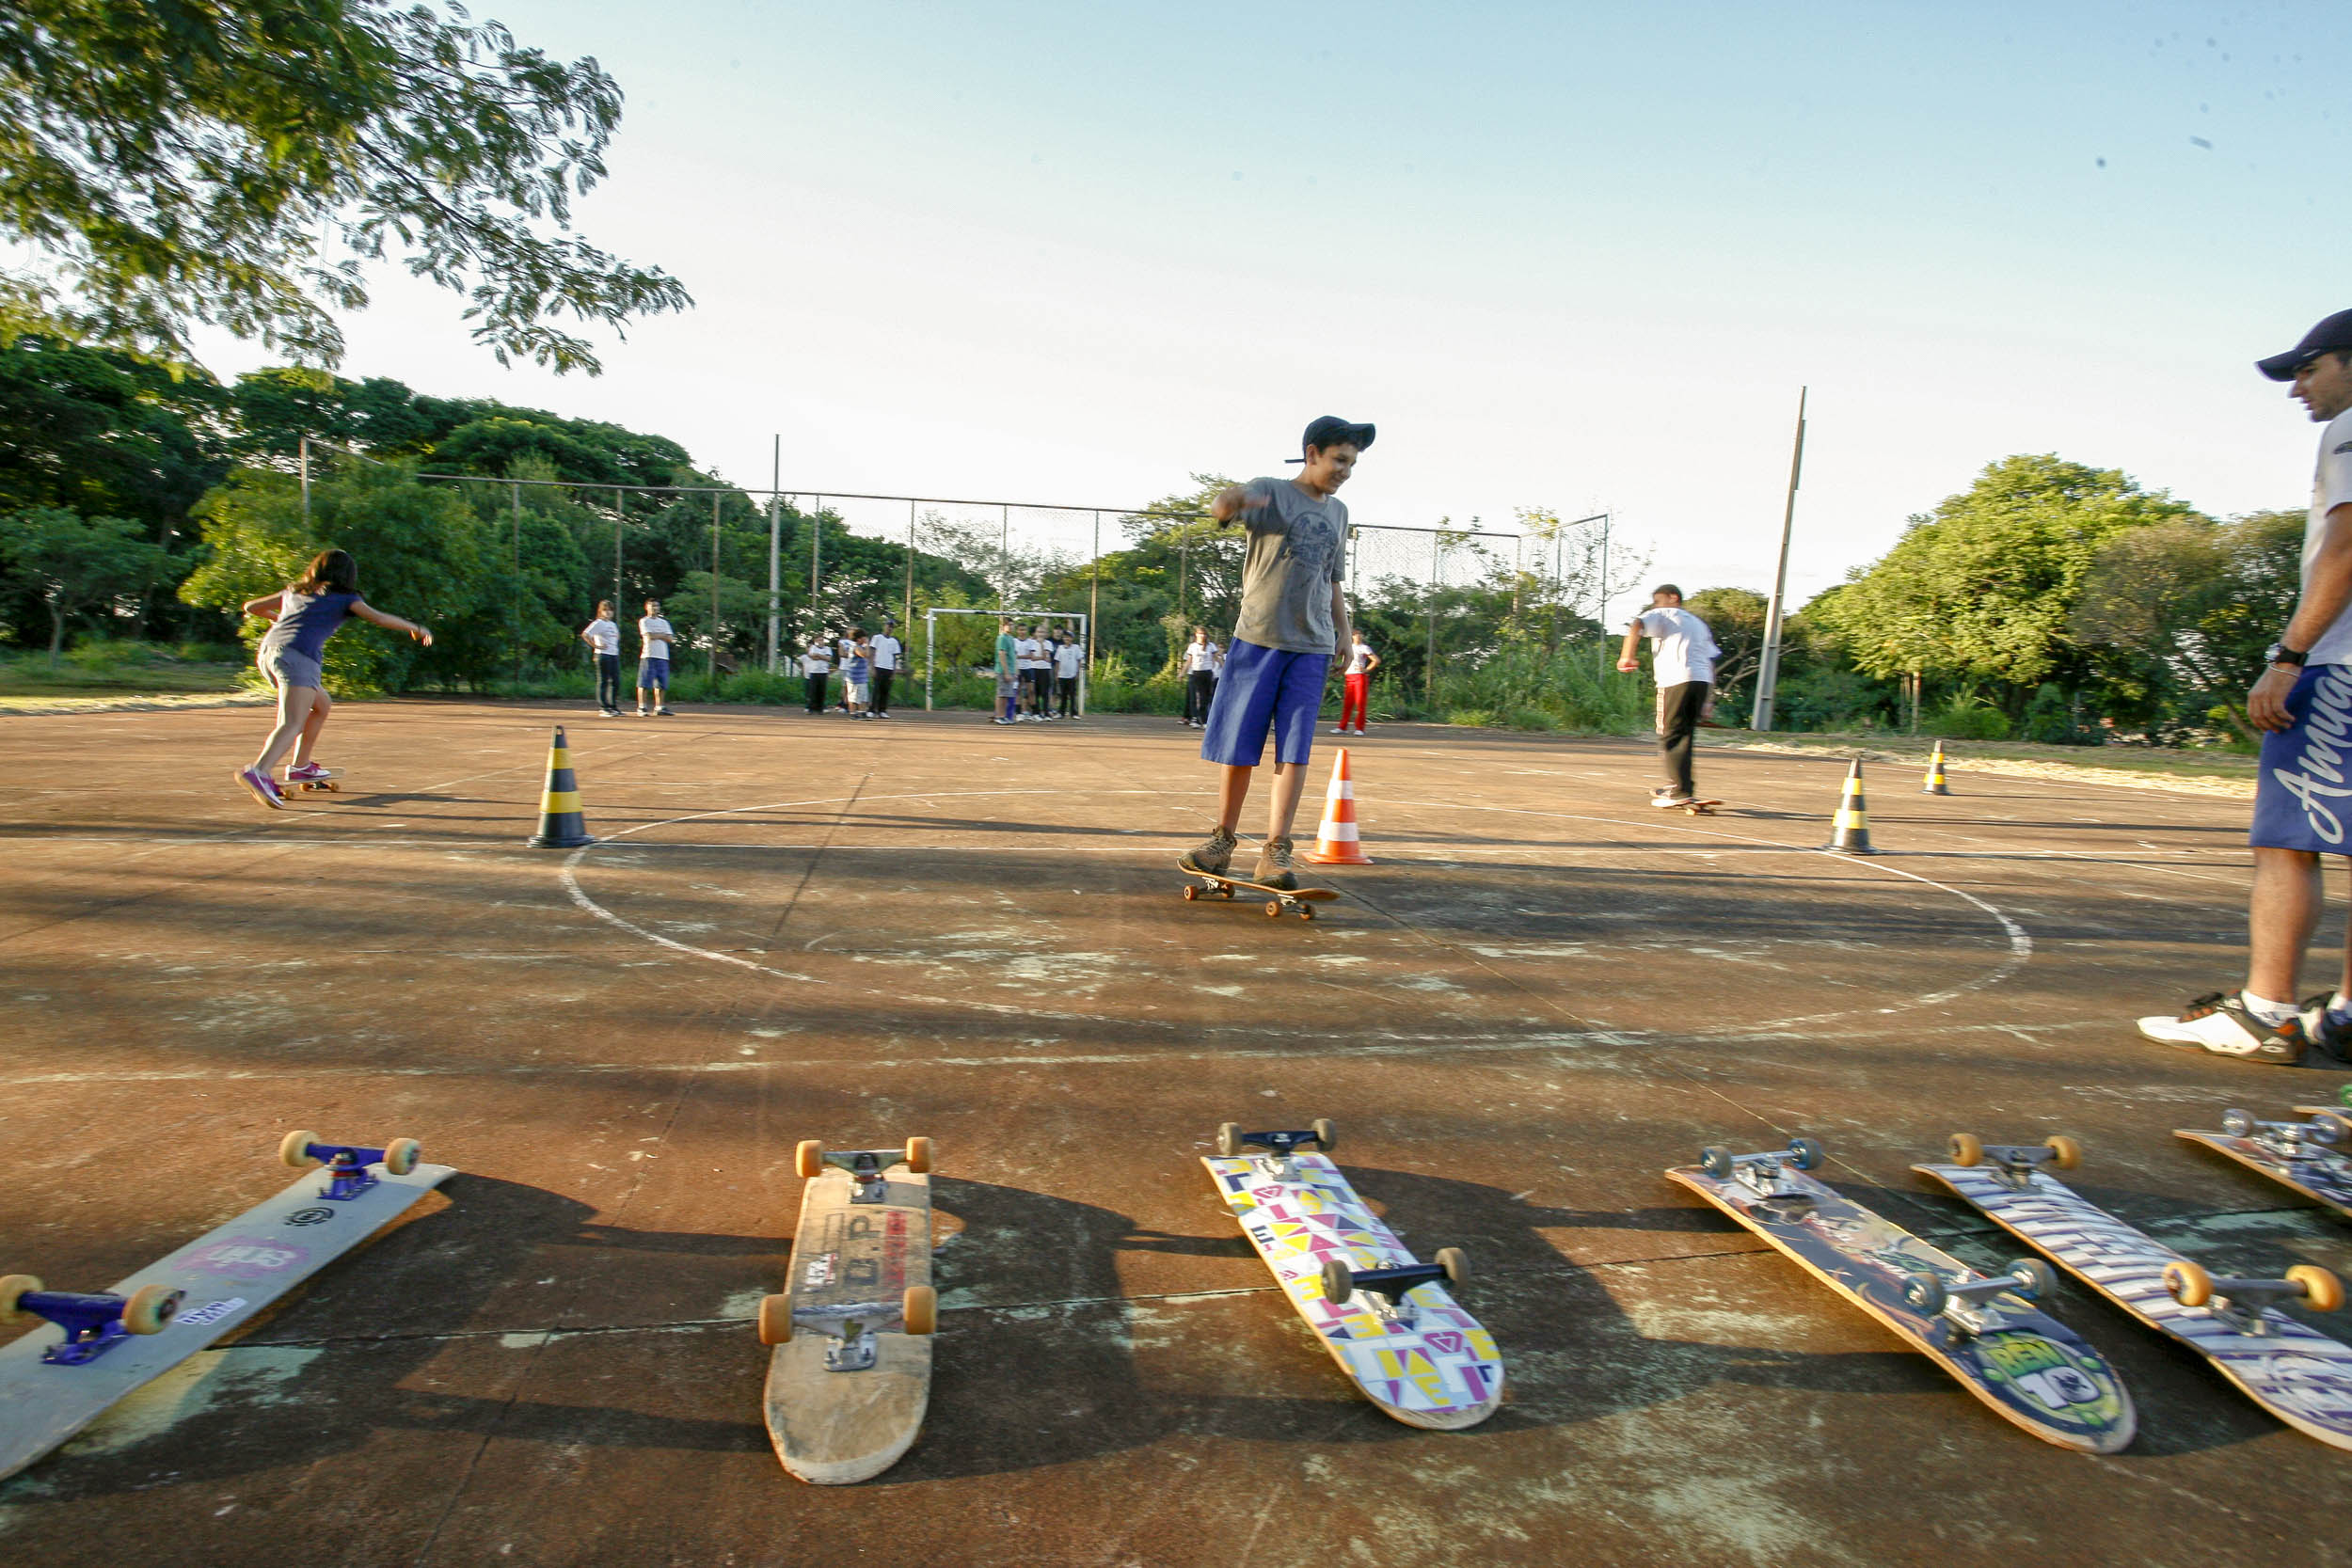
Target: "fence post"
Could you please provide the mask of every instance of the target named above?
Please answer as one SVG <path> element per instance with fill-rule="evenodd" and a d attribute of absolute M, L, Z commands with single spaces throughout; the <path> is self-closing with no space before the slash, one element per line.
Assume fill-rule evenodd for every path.
<path fill-rule="evenodd" d="M 769 607 L 767 643 L 767 670 L 772 677 L 777 672 L 779 657 L 780 614 L 780 514 L 778 490 L 780 486 L 781 439 L 778 433 L 774 437 L 773 459 L 769 507 L 771 529 Z"/>
<path fill-rule="evenodd" d="M 912 602 L 916 547 L 916 500 L 910 499 L 904 594 L 901 623 L 910 636 L 912 631 Z"/>
<path fill-rule="evenodd" d="M 812 644 L 823 628 L 818 610 L 818 593 L 820 580 L 821 522 L 822 503 L 820 496 L 811 498 L 816 505 L 810 514 L 811 547 L 808 591 L 808 607 L 810 622 L 810 640 Z"/>
<path fill-rule="evenodd" d="M 715 682 L 717 649 L 721 627 L 720 587 L 720 530 L 722 492 L 715 487 L 712 492 L 710 612 L 711 619 L 707 664 L 707 682 Z"/>
<path fill-rule="evenodd" d="M 300 437 L 298 449 L 300 498 L 305 544 L 309 542 L 310 535 L 311 507 L 310 484 L 310 438 L 306 433 Z"/>
<path fill-rule="evenodd" d="M 521 518 L 521 484 L 516 481 L 510 484 L 512 498 L 514 566 L 512 597 L 515 603 L 515 646 L 516 696 L 523 679 L 522 592 L 519 540 Z"/>
<path fill-rule="evenodd" d="M 1091 667 L 1095 657 L 1093 630 L 1099 609 L 1100 566 L 1101 562 L 1100 543 L 1101 512 L 1093 512 L 1091 574 L 1089 615 L 1086 637 L 1087 676 L 1090 679 Z M 1084 712 L 1084 688 L 1082 684 L 1081 708 Z"/>
<path fill-rule="evenodd" d="M 925 673 L 925 706 L 927 712 L 931 711 L 933 705 L 933 673 L 935 667 L 935 610 L 927 608 L 926 622 Z"/>
<path fill-rule="evenodd" d="M 1427 626 L 1424 677 L 1425 698 L 1434 705 L 1435 645 L 1435 620 L 1436 599 L 1441 569 L 1440 562 L 1444 531 L 1440 530 L 1433 531 L 1432 572 L 1426 596 Z"/>
<path fill-rule="evenodd" d="M 624 615 L 626 610 L 623 558 L 623 541 L 625 527 L 625 491 L 621 486 L 615 485 L 615 498 L 614 594 L 613 598 L 616 619 Z"/>

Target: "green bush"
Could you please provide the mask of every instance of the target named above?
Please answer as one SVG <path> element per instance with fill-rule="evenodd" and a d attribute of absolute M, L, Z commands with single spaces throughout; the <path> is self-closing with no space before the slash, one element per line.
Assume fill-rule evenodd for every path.
<path fill-rule="evenodd" d="M 1928 735 L 1951 739 L 2002 740 L 2010 737 L 2010 726 L 2007 717 L 1996 708 L 1976 697 L 1963 694 L 1955 697 L 1946 705 L 1924 718 L 1920 726 Z"/>

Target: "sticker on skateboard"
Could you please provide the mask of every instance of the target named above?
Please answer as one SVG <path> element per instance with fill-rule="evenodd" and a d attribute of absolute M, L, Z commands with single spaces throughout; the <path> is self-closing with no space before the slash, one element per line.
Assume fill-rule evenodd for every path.
<path fill-rule="evenodd" d="M 1221 1196 L 1301 1316 L 1343 1370 L 1385 1414 L 1412 1426 L 1444 1430 L 1466 1428 L 1486 1419 L 1500 1404 L 1504 1372 L 1492 1337 L 1445 1289 L 1465 1279 L 1468 1261 L 1458 1248 L 1440 1249 L 1433 1262 L 1420 1263 L 1354 1190 L 1327 1156 L 1337 1138 L 1331 1122 L 1321 1119 L 1307 1131 L 1248 1132 L 1228 1122 L 1217 1132 L 1217 1155 L 1201 1157 Z M 1310 1143 L 1323 1153 L 1299 1153 Z"/>
<path fill-rule="evenodd" d="M 2265 1122 L 2238 1108 L 2224 1112 L 2221 1132 L 2176 1128 L 2174 1135 L 2214 1150 L 2346 1216 L 2352 1216 L 2352 1113 L 2319 1106 L 2296 1106 L 2295 1113 L 2309 1119 L 2301 1122 Z"/>
<path fill-rule="evenodd" d="M 403 1137 L 381 1148 L 321 1143 L 313 1133 L 297 1131 L 281 1141 L 280 1158 L 299 1169 L 324 1164 L 326 1175 L 306 1174 L 276 1196 L 99 1293 L 53 1291 L 29 1274 L 0 1277 L 0 1323 L 45 1322 L 0 1349 L 0 1478 L 13 1474 L 69 1439 L 119 1400 L 250 1321 L 333 1259 L 365 1242 L 453 1173 L 453 1167 L 422 1164 L 419 1143 Z"/>
<path fill-rule="evenodd" d="M 2280 1279 L 2221 1278 L 2084 1198 L 2049 1174 L 2049 1168 L 2074 1169 L 2081 1158 L 2075 1140 L 2055 1136 L 2040 1146 L 1991 1146 L 1966 1133 L 1951 1139 L 1952 1163 L 1913 1165 L 1914 1172 L 1941 1183 L 2001 1227 L 2040 1250 L 2139 1321 L 2188 1346 L 2259 1404 L 2299 1431 L 2334 1446 L 2352 1449 L 2352 1349 L 2273 1309 L 2273 1302 L 2299 1299 L 2310 1309 L 2331 1310 L 2343 1302 L 2343 1284 L 2327 1270 L 2297 1264 Z"/>
<path fill-rule="evenodd" d="M 1179 865 L 1194 880 L 1183 890 L 1187 902 L 1219 895 L 1232 900 L 1238 889 L 1267 895 L 1264 912 L 1268 918 L 1279 918 L 1282 913 L 1295 911 L 1303 919 L 1313 919 L 1311 903 L 1338 898 L 1337 890 L 1315 887 L 1279 889 L 1232 877 L 1199 871 Z"/>
<path fill-rule="evenodd" d="M 1784 1150 L 1741 1155 L 1715 1146 L 1706 1148 L 1697 1166 L 1668 1169 L 1666 1177 L 1705 1197 L 1934 1361 L 1994 1412 L 2046 1442 L 2078 1450 L 2108 1454 L 2126 1447 L 2137 1430 L 2134 1406 L 2115 1370 L 2080 1336 L 2033 1306 L 2056 1288 L 2054 1272 L 2037 1259 L 2020 1259 L 1999 1275 L 1986 1276 L 1809 1175 L 1825 1159 L 1818 1143 L 1798 1137 Z"/>
<path fill-rule="evenodd" d="M 850 1484 L 881 1474 L 904 1454 L 919 1433 L 928 1404 L 937 1302 L 930 1277 L 930 1139 L 914 1137 L 900 1149 L 842 1151 L 805 1140 L 796 1148 L 796 1170 L 807 1180 L 783 1291 L 761 1300 L 758 1337 L 773 1349 L 765 1388 L 766 1418 L 772 1444 L 787 1471 L 817 1484 Z"/>

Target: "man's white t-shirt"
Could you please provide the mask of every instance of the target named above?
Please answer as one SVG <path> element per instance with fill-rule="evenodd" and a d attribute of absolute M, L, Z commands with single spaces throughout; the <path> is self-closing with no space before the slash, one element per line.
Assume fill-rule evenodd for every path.
<path fill-rule="evenodd" d="M 832 659 L 832 650 L 823 641 L 811 642 L 802 658 L 803 673 L 808 675 L 830 673 Z"/>
<path fill-rule="evenodd" d="M 1196 642 L 1186 644 L 1186 673 L 1215 673 L 1217 666 L 1219 650 L 1214 642 Z"/>
<path fill-rule="evenodd" d="M 1041 666 L 1041 645 L 1037 639 L 1022 638 L 1016 641 L 1016 663 L 1018 670 L 1032 671 Z"/>
<path fill-rule="evenodd" d="M 583 633 L 596 654 L 616 656 L 620 653 L 621 634 L 617 623 L 599 616 L 583 628 Z"/>
<path fill-rule="evenodd" d="M 2325 427 L 2320 439 L 2312 503 L 2309 511 L 2301 563 L 2301 585 L 2308 591 L 2312 568 L 2322 544 L 2328 513 L 2335 507 L 2352 501 L 2352 410 L 2338 416 Z M 2308 665 L 2352 663 L 2352 604 L 2347 606 L 2308 652 Z"/>
<path fill-rule="evenodd" d="M 656 641 L 653 634 L 659 634 L 667 639 L 673 632 L 672 625 L 660 616 L 642 617 L 638 625 L 641 641 L 641 659 L 669 659 L 675 644 L 672 641 Z"/>
<path fill-rule="evenodd" d="M 1655 641 L 1654 682 L 1660 689 L 1712 679 L 1714 660 L 1719 650 L 1707 626 L 1697 616 L 1678 608 L 1652 608 L 1637 617 L 1645 637 Z"/>
<path fill-rule="evenodd" d="M 877 670 L 894 671 L 898 669 L 902 645 L 898 639 L 885 633 L 870 640 L 873 667 Z"/>
<path fill-rule="evenodd" d="M 1353 642 L 1344 673 L 1348 674 L 1359 674 L 1367 673 L 1372 651 L 1367 643 L 1359 639 Z"/>
<path fill-rule="evenodd" d="M 1063 642 L 1057 652 L 1057 672 L 1059 678 L 1073 679 L 1078 676 L 1084 657 L 1084 649 L 1077 641 L 1072 641 Z"/>

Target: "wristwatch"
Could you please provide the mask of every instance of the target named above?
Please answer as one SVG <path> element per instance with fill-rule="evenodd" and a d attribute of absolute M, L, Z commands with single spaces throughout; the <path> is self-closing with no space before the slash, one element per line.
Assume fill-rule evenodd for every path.
<path fill-rule="evenodd" d="M 2282 641 L 2272 643 L 2265 653 L 2265 663 L 2272 665 L 2285 665 L 2299 668 L 2305 666 L 2309 651 L 2290 649 Z"/>

